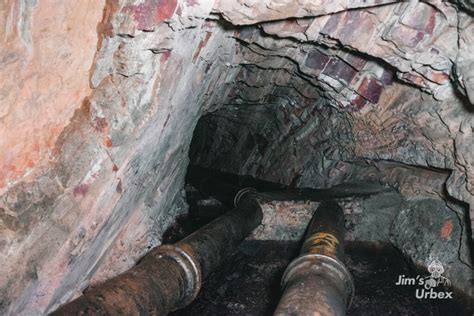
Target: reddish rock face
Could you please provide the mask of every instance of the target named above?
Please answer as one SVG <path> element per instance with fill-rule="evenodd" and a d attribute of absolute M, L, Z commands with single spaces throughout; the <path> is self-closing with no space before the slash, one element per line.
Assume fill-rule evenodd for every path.
<path fill-rule="evenodd" d="M 71 2 L 38 0 L 33 6 L 22 1 L 10 1 L 0 4 L 1 68 L 0 107 L 0 260 L 0 286 L 1 314 L 46 314 L 76 296 L 92 282 L 99 282 L 120 272 L 134 264 L 148 249 L 160 243 L 162 233 L 177 215 L 185 211 L 181 190 L 187 163 L 185 157 L 201 105 L 208 99 L 200 91 L 212 91 L 220 95 L 225 82 L 236 73 L 221 63 L 215 63 L 221 53 L 231 56 L 236 42 L 213 22 L 207 23 L 203 18 L 208 15 L 211 8 L 209 4 L 190 1 L 181 3 L 183 22 L 177 20 L 169 21 L 182 31 L 177 33 L 163 21 L 173 18 L 177 1 L 137 1 L 124 8 L 115 0 Z M 197 63 L 190 67 L 194 55 Z M 216 40 L 210 35 L 217 32 Z"/>
<path fill-rule="evenodd" d="M 453 223 L 451 219 L 447 220 L 446 220 L 443 225 L 440 232 L 440 236 L 441 238 L 446 240 L 447 239 L 450 237 L 453 231 L 453 227 L 454 227 Z"/>
<path fill-rule="evenodd" d="M 104 2 L 89 0 L 77 2 L 51 1 L 24 2 L 13 0 L 7 0 L 0 3 L 0 37 L 2 42 L 0 46 L 0 76 L 1 80 L 0 101 L 1 105 L 0 116 L 0 189 L 28 174 L 35 174 L 35 168 L 46 165 L 56 141 L 76 109 L 80 107 L 83 101 L 91 92 L 89 85 L 89 78 L 98 39 L 96 27 L 101 18 Z"/>
<path fill-rule="evenodd" d="M 136 22 L 138 30 L 151 30 L 165 20 L 170 18 L 173 14 L 177 6 L 177 0 L 145 0 L 144 2 L 137 5 L 133 5 L 127 6 L 123 9 L 124 12 L 131 15 Z"/>

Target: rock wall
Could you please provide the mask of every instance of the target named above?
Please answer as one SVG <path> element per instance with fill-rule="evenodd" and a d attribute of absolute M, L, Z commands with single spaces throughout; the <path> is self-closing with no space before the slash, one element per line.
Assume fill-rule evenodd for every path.
<path fill-rule="evenodd" d="M 49 149 L 39 143 L 38 164 L 3 175 L 3 193 L 0 198 L 1 240 L 0 314 L 33 315 L 49 312 L 78 295 L 89 285 L 115 275 L 131 266 L 152 247 L 160 244 L 162 234 L 178 215 L 187 210 L 181 192 L 188 160 L 187 152 L 194 127 L 201 113 L 201 105 L 226 94 L 225 84 L 233 75 L 233 69 L 226 66 L 226 62 L 233 59 L 235 42 L 215 22 L 202 19 L 210 13 L 212 3 L 164 1 L 112 1 L 78 4 L 39 0 L 9 2 L 2 14 L 7 31 L 16 27 L 14 14 L 24 15 L 31 25 L 31 29 L 51 39 L 32 38 L 33 58 L 15 65 L 16 51 L 25 47 L 8 47 L 2 54 L 2 61 L 9 62 L 7 86 L 2 92 L 18 89 L 6 99 L 10 110 L 1 112 L 4 122 L 11 121 L 0 138 L 9 147 L 12 142 L 25 147 L 25 153 L 36 147 L 21 137 L 44 138 L 49 125 L 58 124 L 56 139 L 48 134 Z M 27 108 L 15 98 L 24 76 L 30 78 L 29 69 L 37 72 L 33 80 L 39 85 L 24 86 L 24 93 L 37 100 L 41 97 L 43 108 Z M 20 154 L 12 152 L 0 159 L 2 164 L 20 160 Z M 24 122 L 28 132 L 15 126 L 15 120 Z M 65 33 L 68 26 L 78 37 Z M 40 62 L 35 54 L 45 54 Z M 11 43 L 22 44 L 20 37 Z M 16 78 L 18 72 L 22 77 L 19 82 Z M 2 142 L 2 154 L 6 150 Z"/>
<path fill-rule="evenodd" d="M 186 209 L 182 191 L 193 130 L 202 115 L 191 154 L 195 163 L 293 185 L 327 186 L 351 179 L 376 179 L 396 187 L 406 194 L 450 197 L 473 205 L 472 107 L 472 20 L 463 1 L 444 2 L 318 1 L 267 1 L 115 0 L 93 1 L 9 0 L 0 4 L 1 63 L 0 112 L 0 261 L 0 314 L 41 315 L 76 297 L 86 287 L 118 273 L 133 265 L 148 249 L 161 243 L 162 232 Z M 466 235 L 466 225 L 461 225 L 454 236 L 438 236 L 448 239 Z"/>
<path fill-rule="evenodd" d="M 0 3 L 0 36 L 2 40 L 0 47 L 0 76 L 1 80 L 0 95 L 0 150 L 2 154 L 0 160 L 0 192 L 4 192 L 7 185 L 25 176 L 31 178 L 39 173 L 34 170 L 44 165 L 59 136 L 72 116 L 75 109 L 79 108 L 84 98 L 90 94 L 89 78 L 98 40 L 97 25 L 101 18 L 104 2 L 89 0 L 77 2 L 69 1 L 49 1 L 7 0 Z"/>

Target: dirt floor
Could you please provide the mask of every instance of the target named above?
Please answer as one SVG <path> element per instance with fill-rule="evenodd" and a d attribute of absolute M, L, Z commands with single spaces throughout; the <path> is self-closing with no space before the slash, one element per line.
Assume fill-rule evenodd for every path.
<path fill-rule="evenodd" d="M 242 243 L 240 249 L 221 266 L 205 283 L 197 299 L 188 307 L 171 315 L 271 315 L 278 304 L 281 293 L 279 282 L 285 267 L 296 254 L 295 249 L 299 246 L 294 243 L 252 241 Z M 420 300 L 415 297 L 415 287 L 403 287 L 394 285 L 400 274 L 411 275 L 415 273 L 393 248 L 369 249 L 359 245 L 348 247 L 346 261 L 354 279 L 356 291 L 353 303 L 347 314 L 348 315 L 472 315 L 459 304 L 453 301 L 427 300 Z"/>

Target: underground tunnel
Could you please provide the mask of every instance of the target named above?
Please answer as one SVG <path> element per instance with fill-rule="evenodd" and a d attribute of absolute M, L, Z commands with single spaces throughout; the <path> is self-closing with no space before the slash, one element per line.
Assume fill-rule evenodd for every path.
<path fill-rule="evenodd" d="M 304 315 L 316 313 L 323 315 L 471 315 L 474 311 L 473 229 L 474 215 L 474 56 L 474 6 L 467 0 L 440 1 L 140 0 L 29 1 L 8 0 L 0 4 L 0 191 L 0 315 L 117 315 Z"/>

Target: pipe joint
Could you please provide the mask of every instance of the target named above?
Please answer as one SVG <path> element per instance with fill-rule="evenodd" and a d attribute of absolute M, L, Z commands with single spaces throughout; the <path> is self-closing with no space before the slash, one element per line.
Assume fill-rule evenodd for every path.
<path fill-rule="evenodd" d="M 191 255 L 176 245 L 160 245 L 154 252 L 154 257 L 158 259 L 169 259 L 174 261 L 182 270 L 186 281 L 182 284 L 181 297 L 173 310 L 176 310 L 184 307 L 191 303 L 196 297 L 200 290 L 202 282 L 201 269 L 199 262 Z"/>
<path fill-rule="evenodd" d="M 330 284 L 335 287 L 342 297 L 346 298 L 345 300 L 347 310 L 351 306 L 354 295 L 354 283 L 351 275 L 344 264 L 339 260 L 333 257 L 326 255 L 314 253 L 301 255 L 291 262 L 286 269 L 283 275 L 281 283 L 283 289 L 294 282 L 303 279 L 309 275 L 325 280 L 324 284 Z"/>
<path fill-rule="evenodd" d="M 253 188 L 247 187 L 248 188 L 244 188 L 238 191 L 234 198 L 234 206 L 237 207 L 240 202 L 247 196 L 252 196 L 258 199 L 259 197 L 260 199 L 260 195 L 257 190 Z"/>
<path fill-rule="evenodd" d="M 342 261 L 343 255 L 344 225 L 344 216 L 342 208 L 336 203 L 331 201 L 321 203 L 313 216 L 308 228 L 301 251 L 301 255 L 290 263 L 284 273 L 282 280 L 282 285 L 284 292 L 276 311 L 274 315 L 308 315 L 341 316 L 345 315 L 352 302 L 354 294 L 354 284 L 350 273 Z"/>

